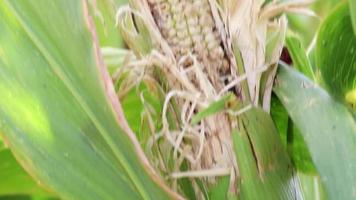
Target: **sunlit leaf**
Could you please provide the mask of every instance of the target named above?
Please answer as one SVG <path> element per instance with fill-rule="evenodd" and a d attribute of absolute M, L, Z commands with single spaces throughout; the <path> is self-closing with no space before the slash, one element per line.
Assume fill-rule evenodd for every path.
<path fill-rule="evenodd" d="M 150 170 L 139 146 L 123 117 L 122 111 L 114 93 L 112 84 L 109 80 L 96 45 L 95 40 L 91 18 L 86 15 L 87 1 L 58 0 L 52 1 L 43 0 L 11 1 L 0 1 L 0 94 L 0 128 L 17 158 L 30 174 L 34 176 L 65 199 L 118 199 L 124 197 L 128 199 L 166 199 L 174 196 Z"/>

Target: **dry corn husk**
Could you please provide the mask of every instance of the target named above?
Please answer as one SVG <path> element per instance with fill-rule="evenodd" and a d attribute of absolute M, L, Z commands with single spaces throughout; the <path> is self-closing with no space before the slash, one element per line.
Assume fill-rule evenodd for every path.
<path fill-rule="evenodd" d="M 185 177 L 192 177 L 199 178 L 208 184 L 213 184 L 218 176 L 231 175 L 230 192 L 237 192 L 236 178 L 238 177 L 238 170 L 232 145 L 231 132 L 237 125 L 236 116 L 254 106 L 261 106 L 268 112 L 272 86 L 276 70 L 276 66 L 282 50 L 287 24 L 286 17 L 280 14 L 286 11 L 302 11 L 310 1 L 299 1 L 284 3 L 274 1 L 266 6 L 262 0 L 152 0 L 131 0 L 129 5 L 118 10 L 118 25 L 128 45 L 142 61 L 130 66 L 134 69 L 141 66 L 145 71 L 145 76 L 154 79 L 162 85 L 168 84 L 165 90 L 166 95 L 162 112 L 162 129 L 157 131 L 152 128 L 153 134 L 149 144 L 151 149 L 155 144 L 165 151 L 152 159 L 153 165 L 164 174 L 170 174 L 169 178 L 173 188 L 178 189 L 175 179 Z M 226 108 L 217 113 L 205 117 L 197 124 L 191 124 L 192 116 L 205 109 L 229 93 L 234 93 L 235 101 L 242 102 L 241 110 L 233 110 Z M 172 105 L 176 108 L 179 122 L 178 127 L 173 128 L 167 117 L 172 110 Z M 188 162 L 189 171 L 181 172 L 180 167 L 184 160 Z M 172 153 L 174 166 L 170 168 L 166 163 Z M 160 71 L 160 76 L 164 75 L 164 81 L 155 74 L 156 68 Z M 195 187 L 198 196 L 202 196 L 199 187 Z M 238 64 L 239 56 L 241 56 L 243 67 Z M 247 89 L 242 88 L 245 81 L 247 81 Z"/>

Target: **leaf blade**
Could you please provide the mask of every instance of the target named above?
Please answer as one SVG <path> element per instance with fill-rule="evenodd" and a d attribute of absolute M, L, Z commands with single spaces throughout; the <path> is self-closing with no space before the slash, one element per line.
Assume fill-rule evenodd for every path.
<path fill-rule="evenodd" d="M 0 102 L 1 129 L 22 164 L 27 170 L 60 194 L 62 198 L 73 199 L 116 199 L 124 196 L 129 199 L 145 198 L 150 199 L 160 199 L 169 197 L 169 191 L 161 188 L 160 181 L 151 173 L 140 159 L 131 138 L 125 132 L 125 123 L 118 124 L 118 117 L 104 88 L 109 86 L 102 79 L 98 65 L 92 38 L 84 16 L 84 9 L 81 1 L 27 1 L 23 2 L 7 1 L 2 1 L 0 5 L 1 12 L 0 19 L 3 29 L 1 33 L 0 56 L 0 67 L 1 73 L 0 89 L 3 96 Z M 14 48 L 13 44 L 19 43 L 19 48 Z"/>
<path fill-rule="evenodd" d="M 26 195 L 38 195 L 50 197 L 54 195 L 47 191 L 39 186 L 23 169 L 17 162 L 13 156 L 9 149 L 4 149 L 0 151 L 0 196 L 13 195 L 19 195 L 17 194 Z"/>
<path fill-rule="evenodd" d="M 295 124 L 301 132 L 308 147 L 313 160 L 316 167 L 326 188 L 326 192 L 331 199 L 353 199 L 355 195 L 356 183 L 354 171 L 356 170 L 356 161 L 353 152 L 356 152 L 356 124 L 352 116 L 345 107 L 334 100 L 323 90 L 302 75 L 283 65 L 281 65 L 277 78 L 277 83 L 274 88 L 274 91 L 286 108 L 290 116 Z"/>
<path fill-rule="evenodd" d="M 356 89 L 356 37 L 352 32 L 352 24 L 350 14 L 349 6 L 347 2 L 343 2 L 329 15 L 323 23 L 319 31 L 316 46 L 316 62 L 319 69 L 320 69 L 323 80 L 331 94 L 343 102 L 349 100 L 346 98 L 348 92 Z"/>
<path fill-rule="evenodd" d="M 304 48 L 302 43 L 298 37 L 296 36 L 291 35 L 287 35 L 286 40 L 286 45 L 292 58 L 293 64 L 296 68 L 310 78 L 314 80 L 315 80 L 315 76 L 313 70 L 313 69 L 305 52 L 306 52 L 305 48 Z"/>
<path fill-rule="evenodd" d="M 240 129 L 233 132 L 234 150 L 235 150 L 238 167 L 241 179 L 240 185 L 241 197 L 243 199 L 295 199 L 299 197 L 300 193 L 300 189 L 297 183 L 293 176 L 290 161 L 286 151 L 281 142 L 276 129 L 269 115 L 260 109 L 253 108 L 242 115 L 239 124 Z"/>

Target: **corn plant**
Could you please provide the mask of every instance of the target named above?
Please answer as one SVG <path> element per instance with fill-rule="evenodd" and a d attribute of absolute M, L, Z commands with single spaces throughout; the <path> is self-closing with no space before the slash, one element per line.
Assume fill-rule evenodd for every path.
<path fill-rule="evenodd" d="M 105 0 L 56 0 L 52 1 L 42 0 L 15 1 L 5 0 L 0 2 L 0 136 L 0 170 L 0 179 L 0 195 L 20 194 L 48 198 L 95 200 L 102 199 L 356 199 L 356 153 L 355 90 L 356 64 L 355 3 L 342 1 L 325 19 L 307 50 L 304 46 L 304 42 L 293 28 L 288 28 L 288 23 L 303 15 L 315 17 L 316 13 L 311 8 L 313 1 L 306 0 L 286 1 L 242 0 L 131 0 L 124 2 Z"/>

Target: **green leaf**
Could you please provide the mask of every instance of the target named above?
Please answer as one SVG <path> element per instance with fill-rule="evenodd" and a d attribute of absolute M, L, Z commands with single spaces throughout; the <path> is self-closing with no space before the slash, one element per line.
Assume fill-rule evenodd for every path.
<path fill-rule="evenodd" d="M 125 98 L 122 99 L 122 105 L 124 109 L 125 116 L 131 128 L 137 133 L 138 133 L 140 128 L 141 122 L 141 114 L 143 110 L 143 106 L 140 98 L 140 92 L 139 92 L 142 87 L 138 88 L 134 87 L 128 94 Z M 146 140 L 140 140 L 140 137 L 138 137 L 140 142 L 141 141 L 148 141 Z"/>
<path fill-rule="evenodd" d="M 296 175 L 300 183 L 301 188 L 303 192 L 302 193 L 303 200 L 326 200 L 327 198 L 319 176 L 317 175 L 301 173 L 302 172 L 297 172 L 297 174 Z"/>
<path fill-rule="evenodd" d="M 226 108 L 228 101 L 232 99 L 234 97 L 230 94 L 229 94 L 212 103 L 206 108 L 201 111 L 192 117 L 191 124 L 194 125 L 201 121 L 204 118 L 212 115 L 216 113 L 220 112 L 225 108 Z"/>
<path fill-rule="evenodd" d="M 134 57 L 133 53 L 130 51 L 126 49 L 115 48 L 109 47 L 105 47 L 101 49 L 101 50 L 105 64 L 107 67 L 110 74 L 110 75 L 114 75 L 118 70 L 118 69 L 129 61 L 133 61 Z"/>
<path fill-rule="evenodd" d="M 290 133 L 291 137 L 289 140 L 290 144 L 289 148 L 291 156 L 292 161 L 296 169 L 300 172 L 313 175 L 317 175 L 315 167 L 313 162 L 308 148 L 304 141 L 303 137 L 298 129 L 295 125 L 296 124 L 289 124 L 293 127 L 290 128 L 292 133 Z"/>
<path fill-rule="evenodd" d="M 275 92 L 287 110 L 294 123 L 300 131 L 309 149 L 313 161 L 321 177 L 321 179 L 326 188 L 326 192 L 331 199 L 356 199 L 356 178 L 355 174 L 356 168 L 356 158 L 354 152 L 356 152 L 356 123 L 353 117 L 344 106 L 334 100 L 329 94 L 302 75 L 293 70 L 281 64 L 274 89 Z"/>
<path fill-rule="evenodd" d="M 50 196 L 54 196 L 51 194 L 47 191 L 38 185 L 24 170 L 17 162 L 12 154 L 9 149 L 0 150 L 0 196 L 9 195 L 33 195 Z"/>
<path fill-rule="evenodd" d="M 312 10 L 316 15 L 317 16 L 312 16 L 304 15 L 299 13 L 289 12 L 287 13 L 288 21 L 288 28 L 294 32 L 301 36 L 300 39 L 304 46 L 306 47 L 310 45 L 313 41 L 315 34 L 318 30 L 321 22 L 330 11 L 339 3 L 340 3 L 340 0 L 316 0 L 307 8 Z M 285 1 L 291 1 L 289 0 L 282 0 Z"/>
<path fill-rule="evenodd" d="M 272 119 L 279 134 L 281 142 L 282 142 L 283 146 L 287 149 L 288 132 L 289 118 L 287 111 L 285 109 L 281 103 L 278 99 L 274 94 L 272 94 L 271 101 L 271 105 L 270 114 Z"/>
<path fill-rule="evenodd" d="M 125 10 L 118 17 L 118 28 L 120 32 L 128 47 L 135 52 L 135 54 L 141 57 L 145 55 L 150 53 L 153 48 L 153 42 L 150 38 L 150 36 L 148 28 L 141 18 L 141 16 L 135 16 L 135 14 L 130 11 Z M 133 3 L 134 5 L 134 2 L 130 2 Z"/>
<path fill-rule="evenodd" d="M 299 184 L 294 182 L 292 174 L 292 167 L 286 151 L 281 142 L 276 129 L 269 115 L 260 109 L 254 108 L 241 115 L 239 123 L 239 130 L 234 130 L 233 135 L 234 147 L 236 154 L 239 172 L 241 179 L 240 183 L 241 199 L 295 199 L 300 192 L 298 185 Z"/>
<path fill-rule="evenodd" d="M 356 88 L 346 93 L 345 98 L 346 102 L 350 103 L 350 104 L 355 110 L 356 106 Z"/>
<path fill-rule="evenodd" d="M 219 178 L 216 184 L 209 188 L 208 195 L 209 195 L 209 199 L 216 200 L 225 199 L 229 199 L 229 190 L 230 180 L 230 176 L 224 176 L 224 177 Z"/>
<path fill-rule="evenodd" d="M 299 172 L 310 174 L 316 174 L 316 170 L 311 158 L 309 151 L 300 132 L 290 119 L 287 111 L 277 97 L 273 94 L 271 104 L 271 116 L 275 124 L 285 148 L 288 150 L 288 153 L 296 170 Z"/>
<path fill-rule="evenodd" d="M 124 119 L 121 109 L 114 92 L 113 87 L 102 61 L 95 40 L 91 18 L 86 15 L 87 1 L 58 0 L 54 1 L 40 0 L 16 1 L 0 1 L 0 114 L 0 129 L 19 161 L 31 175 L 37 178 L 64 199 L 96 199 L 140 199 L 166 199 L 176 197 L 159 179 L 148 166 L 139 144 Z"/>
<path fill-rule="evenodd" d="M 353 28 L 355 36 L 356 36 L 356 1 L 352 0 L 347 1 L 349 2 L 350 11 L 352 23 Z"/>
<path fill-rule="evenodd" d="M 93 17 L 96 29 L 98 36 L 100 46 L 118 47 L 122 47 L 124 46 L 124 42 L 119 32 L 119 31 L 115 25 L 115 17 L 117 9 L 117 3 L 116 3 L 111 0 L 102 0 L 98 1 L 90 0 L 90 12 Z"/>
<path fill-rule="evenodd" d="M 353 33 L 352 26 L 348 4 L 345 2 L 340 5 L 332 14 L 328 16 L 321 26 L 318 36 L 316 47 L 316 61 L 317 65 L 320 69 L 323 80 L 332 95 L 344 101 L 346 98 L 347 93 L 355 89 L 356 89 L 356 37 Z M 356 103 L 356 102 L 348 102 L 351 103 Z"/>
<path fill-rule="evenodd" d="M 293 66 L 304 74 L 308 77 L 314 80 L 315 80 L 315 76 L 313 70 L 313 69 L 306 54 L 306 50 L 303 45 L 299 38 L 295 35 L 289 34 L 286 38 L 285 43 L 287 47 L 293 62 Z"/>
<path fill-rule="evenodd" d="M 0 134 L 0 149 L 1 151 L 4 147 L 4 142 L 3 144 L 1 133 Z"/>
<path fill-rule="evenodd" d="M 272 95 L 271 107 L 271 111 L 270 113 L 272 118 L 275 123 L 282 141 L 287 149 L 293 165 L 295 169 L 296 178 L 299 180 L 299 184 L 302 191 L 301 194 L 304 200 L 326 199 L 325 192 L 324 192 L 320 178 L 316 171 L 315 165 L 312 161 L 309 150 L 305 143 L 303 138 L 299 130 L 295 126 L 289 117 L 287 111 L 279 100 L 275 95 Z"/>

